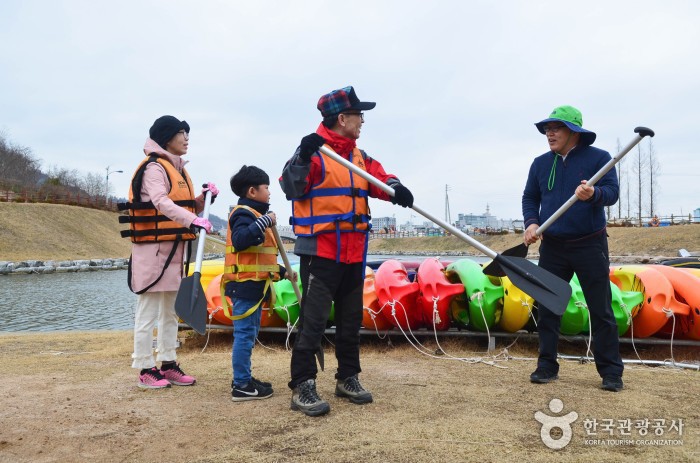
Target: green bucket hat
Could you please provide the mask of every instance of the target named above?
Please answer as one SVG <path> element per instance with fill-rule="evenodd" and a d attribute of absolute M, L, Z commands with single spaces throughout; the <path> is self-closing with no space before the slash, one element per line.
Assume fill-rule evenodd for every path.
<path fill-rule="evenodd" d="M 582 115 L 580 111 L 572 106 L 564 105 L 554 109 L 548 118 L 534 124 L 540 133 L 545 134 L 544 125 L 550 122 L 563 122 L 570 130 L 581 134 L 580 139 L 582 145 L 590 145 L 596 140 L 596 134 L 593 132 L 582 128 Z"/>

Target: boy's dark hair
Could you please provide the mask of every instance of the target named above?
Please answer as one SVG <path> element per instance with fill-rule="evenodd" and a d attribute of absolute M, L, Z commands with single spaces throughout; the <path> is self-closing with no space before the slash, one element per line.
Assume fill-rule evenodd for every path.
<path fill-rule="evenodd" d="M 269 185 L 270 183 L 269 176 L 261 169 L 255 166 L 248 166 L 244 165 L 236 174 L 231 177 L 230 182 L 231 189 L 233 193 L 240 197 L 245 197 L 247 191 L 251 186 L 256 188 L 260 185 Z"/>

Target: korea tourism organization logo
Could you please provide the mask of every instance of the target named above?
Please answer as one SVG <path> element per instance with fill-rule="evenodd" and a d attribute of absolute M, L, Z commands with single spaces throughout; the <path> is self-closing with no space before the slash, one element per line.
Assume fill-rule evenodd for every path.
<path fill-rule="evenodd" d="M 583 428 L 583 445 L 608 446 L 683 446 L 683 436 L 684 424 L 682 418 L 639 418 L 635 417 L 613 418 L 603 418 L 587 417 L 581 420 Z M 554 398 L 548 403 L 549 412 L 535 411 L 534 418 L 541 424 L 540 435 L 543 444 L 554 450 L 561 450 L 569 444 L 574 437 L 573 423 L 579 419 L 579 415 L 575 410 L 563 414 L 564 404 L 560 399 Z"/>

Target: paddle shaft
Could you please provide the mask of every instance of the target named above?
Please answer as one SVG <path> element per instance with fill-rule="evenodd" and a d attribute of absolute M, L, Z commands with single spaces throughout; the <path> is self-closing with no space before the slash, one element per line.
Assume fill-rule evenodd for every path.
<path fill-rule="evenodd" d="M 629 152 L 647 135 L 654 137 L 654 133 L 650 129 L 639 127 L 634 130 L 638 133 L 635 137 L 623 150 L 610 160 L 592 177 L 587 182 L 587 186 L 593 186 L 606 174 Z M 536 235 L 541 236 L 548 227 L 562 215 L 575 203 L 578 201 L 578 197 L 574 194 L 565 203 L 536 230 Z"/>
<path fill-rule="evenodd" d="M 464 233 L 460 230 L 436 217 L 421 208 L 414 203 L 412 209 L 433 222 L 466 242 L 491 258 L 495 258 L 497 253 Z M 394 189 L 377 179 L 373 176 L 337 154 L 325 146 L 321 146 L 320 151 L 358 175 L 371 183 L 394 198 L 395 194 Z"/>
<path fill-rule="evenodd" d="M 200 229 L 197 249 L 196 253 L 195 266 L 194 273 L 201 274 L 201 270 L 204 251 L 204 246 L 206 239 L 207 234 L 206 230 L 204 228 Z M 211 191 L 207 189 L 205 197 L 205 203 L 202 217 L 205 219 L 208 219 L 210 206 L 211 202 Z"/>
<path fill-rule="evenodd" d="M 271 228 L 274 238 L 278 246 L 279 251 L 286 269 L 292 276 L 294 272 L 292 269 L 285 250 L 283 246 L 281 238 L 277 229 L 274 224 Z M 297 300 L 301 303 L 302 296 L 297 284 L 294 278 L 290 278 Z"/>

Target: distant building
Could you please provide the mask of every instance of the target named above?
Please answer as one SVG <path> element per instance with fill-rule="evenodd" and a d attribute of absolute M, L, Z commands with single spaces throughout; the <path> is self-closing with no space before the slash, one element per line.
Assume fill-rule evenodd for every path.
<path fill-rule="evenodd" d="M 474 228 L 479 229 L 510 229 L 516 227 L 522 228 L 522 220 L 513 221 L 512 219 L 498 219 L 497 217 L 490 214 L 490 208 L 487 203 L 486 211 L 485 213 L 478 215 L 470 213 L 471 214 L 458 214 L 458 219 L 455 225 L 461 229 L 470 229 Z"/>
<path fill-rule="evenodd" d="M 376 232 L 381 232 L 382 230 L 387 231 L 396 231 L 396 219 L 393 217 L 377 217 L 379 218 L 372 217 L 372 229 Z"/>
<path fill-rule="evenodd" d="M 698 208 L 694 210 L 693 215 L 693 222 L 696 223 L 700 223 L 700 208 Z"/>

